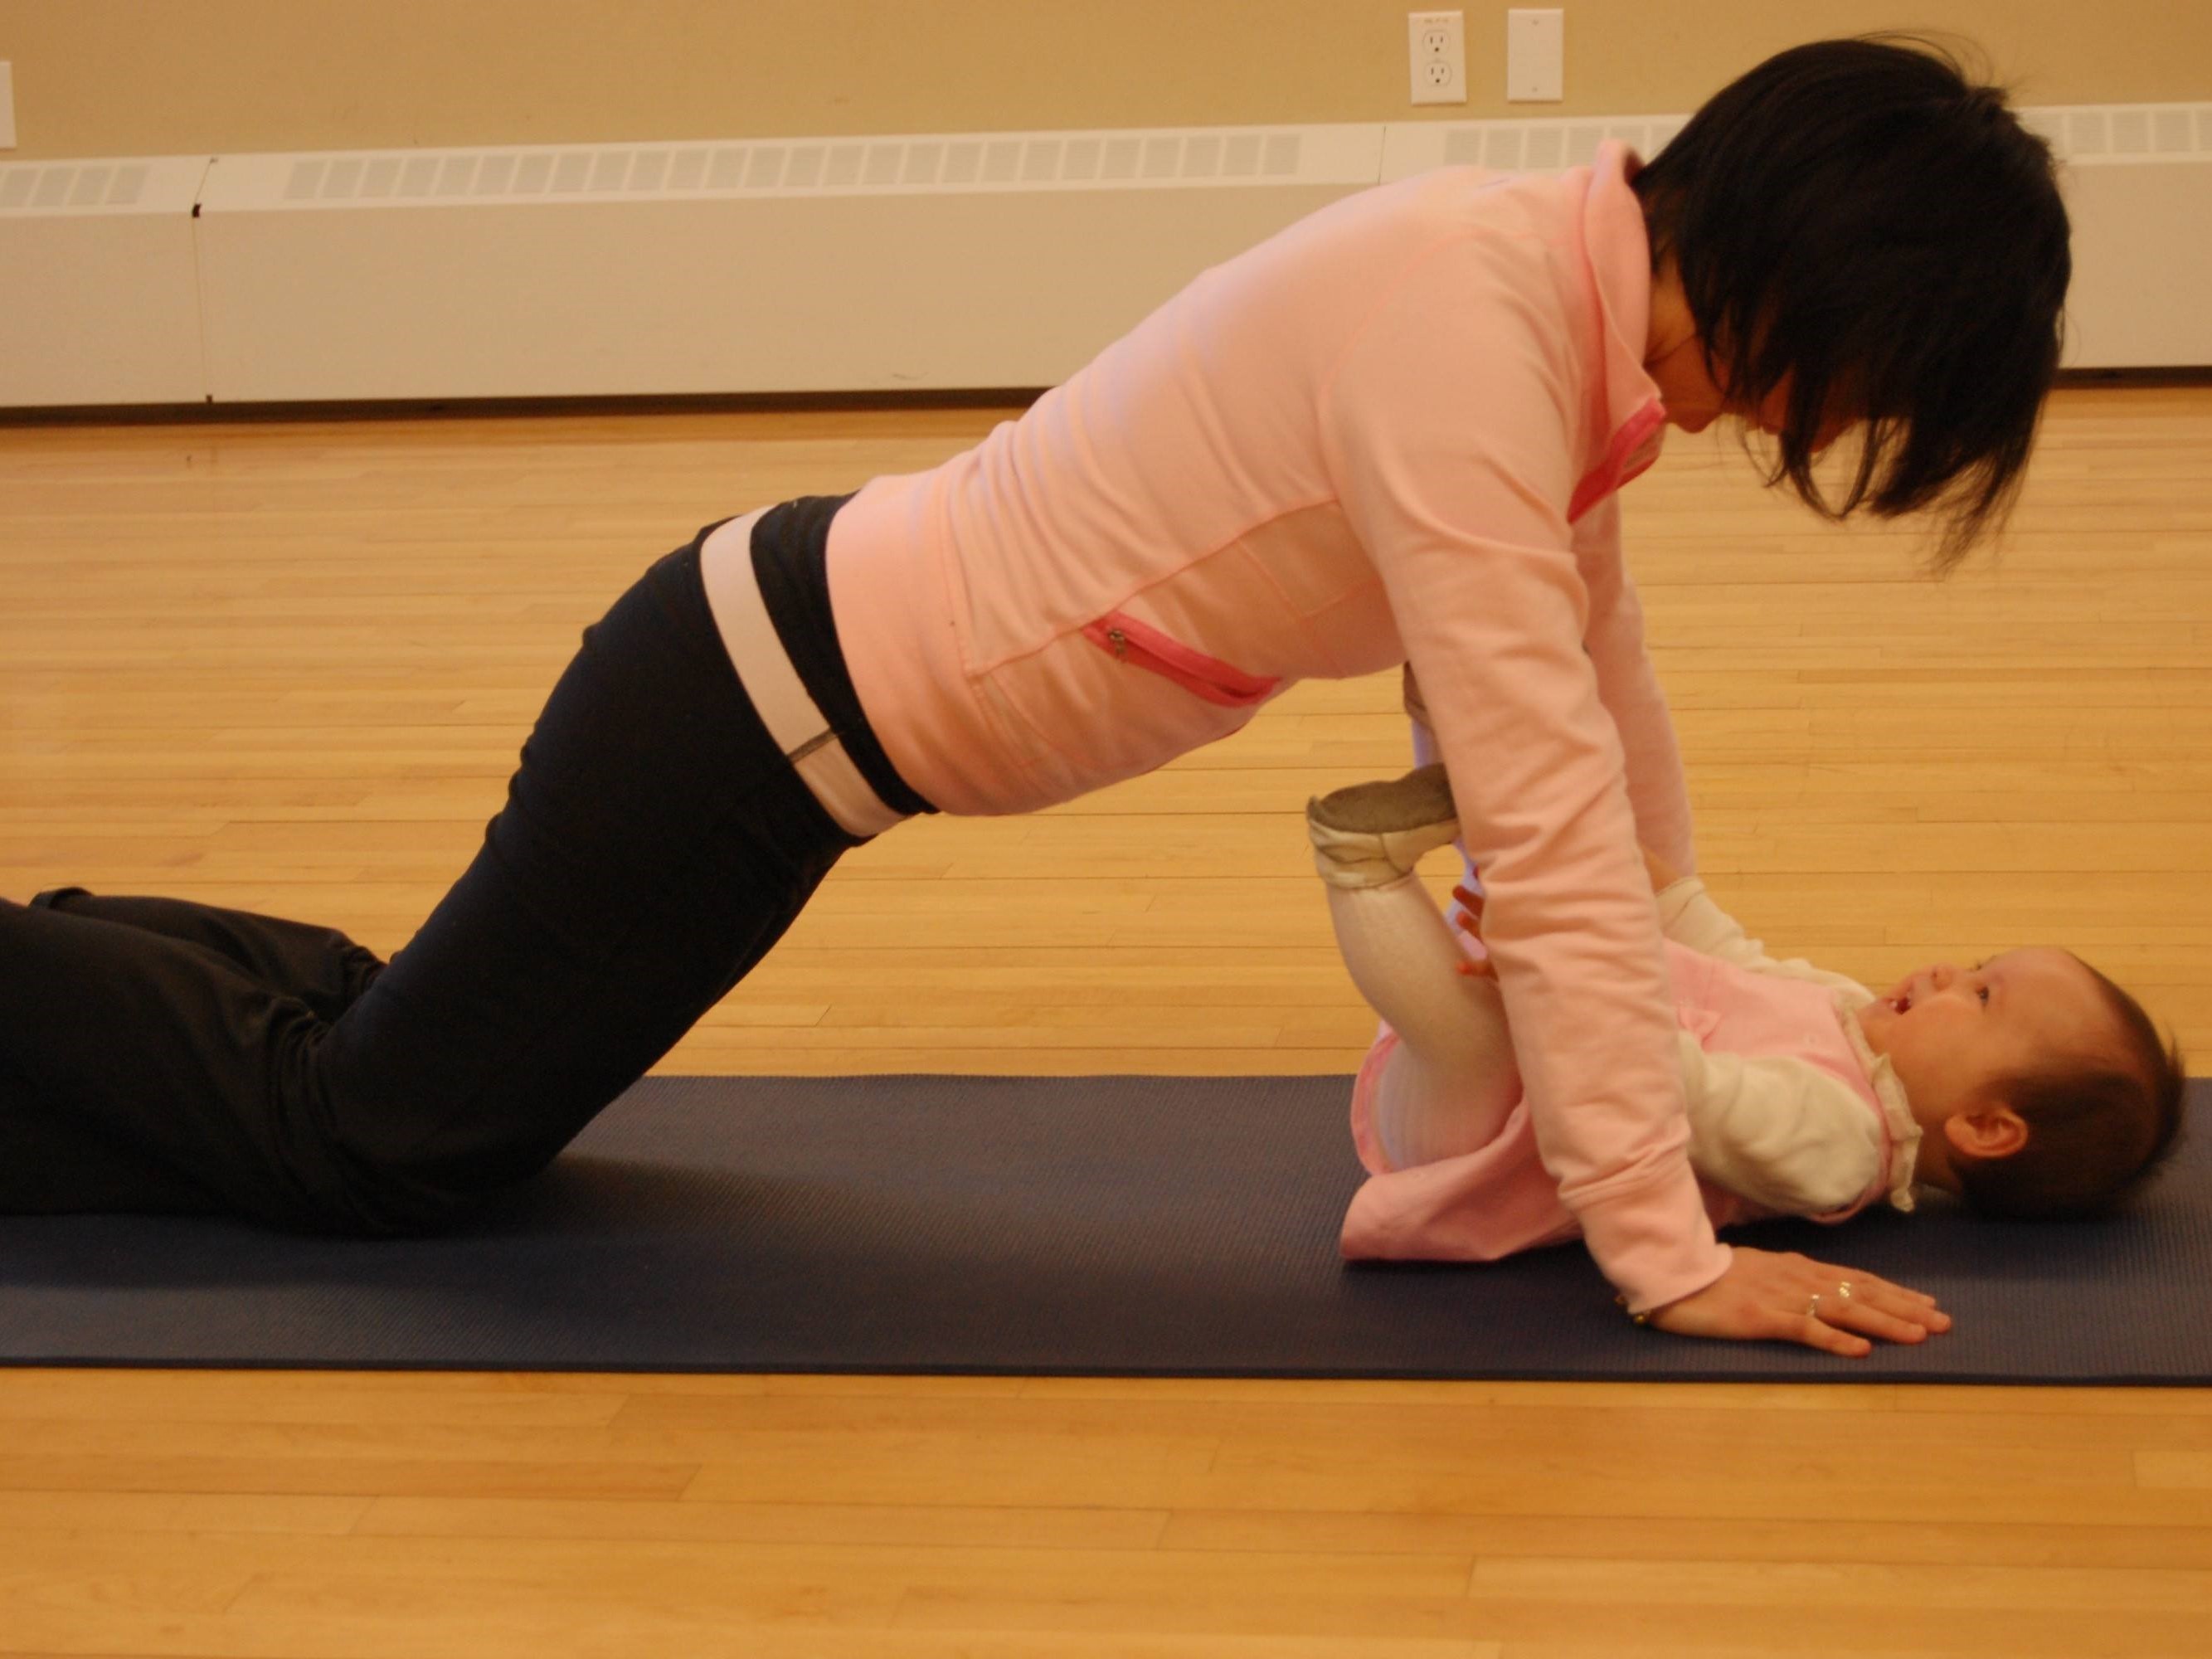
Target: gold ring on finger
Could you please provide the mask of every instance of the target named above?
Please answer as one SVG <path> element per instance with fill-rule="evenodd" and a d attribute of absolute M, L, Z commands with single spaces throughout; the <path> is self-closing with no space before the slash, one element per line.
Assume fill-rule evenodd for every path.
<path fill-rule="evenodd" d="M 1809 1297 L 1806 1311 L 1808 1316 L 1816 1319 L 1820 1318 L 1820 1310 L 1822 1298 L 1820 1293 L 1813 1293 Z"/>

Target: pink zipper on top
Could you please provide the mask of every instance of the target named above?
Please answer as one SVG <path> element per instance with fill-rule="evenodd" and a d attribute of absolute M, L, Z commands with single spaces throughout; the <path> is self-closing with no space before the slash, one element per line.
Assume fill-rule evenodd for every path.
<path fill-rule="evenodd" d="M 1247 707 L 1266 700 L 1280 684 L 1280 677 L 1257 677 L 1198 651 L 1127 614 L 1116 611 L 1084 627 L 1084 636 L 1119 659 L 1158 673 L 1205 701 L 1224 707 Z"/>

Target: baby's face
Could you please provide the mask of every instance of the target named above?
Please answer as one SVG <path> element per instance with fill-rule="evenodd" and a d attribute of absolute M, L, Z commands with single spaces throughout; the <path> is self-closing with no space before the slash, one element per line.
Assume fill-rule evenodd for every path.
<path fill-rule="evenodd" d="M 1887 1055 L 1919 1122 L 1929 1129 L 1958 1111 L 1992 1103 L 1996 1086 L 2008 1077 L 2065 1057 L 2088 1058 L 2116 1052 L 2118 1030 L 2101 989 L 2087 967 L 2066 951 L 2046 946 L 2008 951 L 1969 969 L 1941 963 L 1918 970 L 1858 1013 L 1862 1030 L 1875 1052 Z"/>

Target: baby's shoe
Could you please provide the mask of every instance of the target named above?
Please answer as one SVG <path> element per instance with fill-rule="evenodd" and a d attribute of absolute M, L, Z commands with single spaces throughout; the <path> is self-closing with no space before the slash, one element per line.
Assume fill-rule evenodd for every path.
<path fill-rule="evenodd" d="M 1458 832 L 1456 812 L 1443 765 L 1431 763 L 1396 779 L 1356 784 L 1310 800 L 1306 813 L 1317 870 L 1324 880 L 1341 888 L 1386 886 L 1408 876 L 1424 854 L 1453 842 Z"/>

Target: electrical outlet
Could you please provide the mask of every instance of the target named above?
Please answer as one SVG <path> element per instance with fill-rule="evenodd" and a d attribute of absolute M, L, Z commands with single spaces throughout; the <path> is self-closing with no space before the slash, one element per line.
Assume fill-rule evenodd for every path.
<path fill-rule="evenodd" d="M 0 61 L 0 149 L 12 149 L 17 146 L 13 94 L 11 64 Z"/>
<path fill-rule="evenodd" d="M 1557 9 L 1510 9 L 1507 19 L 1507 98 L 1509 101 L 1559 101 L 1563 100 L 1564 42 L 1564 12 Z"/>
<path fill-rule="evenodd" d="M 1408 13 L 1407 16 L 1411 100 L 1414 105 L 1467 103 L 1463 12 L 1455 10 Z"/>

